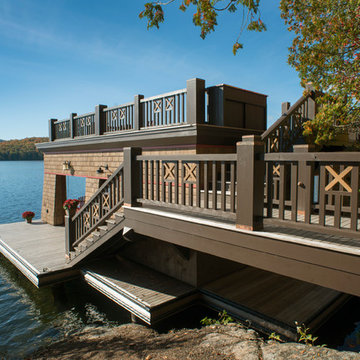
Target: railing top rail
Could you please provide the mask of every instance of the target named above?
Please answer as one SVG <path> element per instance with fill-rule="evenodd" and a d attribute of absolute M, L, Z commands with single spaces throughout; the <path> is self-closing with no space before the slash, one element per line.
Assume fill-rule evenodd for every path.
<path fill-rule="evenodd" d="M 113 173 L 104 183 L 97 191 L 82 207 L 79 212 L 76 213 L 72 219 L 73 222 L 82 212 L 98 195 L 98 193 L 100 193 L 117 175 L 123 168 L 123 163 L 121 163 L 121 164 Z"/>
<path fill-rule="evenodd" d="M 53 123 L 56 124 L 61 123 L 71 120 L 69 119 L 65 119 L 61 120 L 57 120 L 56 122 Z"/>
<path fill-rule="evenodd" d="M 89 113 L 83 114 L 75 116 L 74 119 L 77 119 L 89 116 L 94 116 L 95 114 L 95 112 L 91 112 Z"/>
<path fill-rule="evenodd" d="M 264 160 L 267 161 L 292 161 L 292 162 L 301 160 L 304 161 L 331 162 L 355 162 L 360 163 L 360 152 L 309 152 L 311 153 L 297 152 L 299 153 L 293 152 L 295 153 L 268 153 L 264 154 Z"/>
<path fill-rule="evenodd" d="M 297 101 L 275 122 L 261 135 L 261 139 L 263 140 L 265 139 L 283 122 L 300 106 L 310 97 L 314 94 L 313 93 L 312 91 L 311 93 L 305 96 L 300 97 L 298 101 Z"/>
<path fill-rule="evenodd" d="M 153 100 L 156 100 L 162 98 L 176 95 L 186 93 L 187 91 L 186 87 L 185 89 L 182 89 L 166 93 L 150 97 L 142 99 L 139 101 L 142 103 Z"/>
<path fill-rule="evenodd" d="M 238 155 L 234 153 L 228 154 L 184 154 L 162 155 L 139 155 L 135 158 L 139 161 L 148 160 L 161 161 L 159 160 L 166 161 L 236 161 Z"/>
<path fill-rule="evenodd" d="M 123 104 L 110 107 L 107 107 L 103 109 L 103 112 L 105 112 L 117 109 L 128 106 L 134 105 L 134 102 L 128 102 Z"/>

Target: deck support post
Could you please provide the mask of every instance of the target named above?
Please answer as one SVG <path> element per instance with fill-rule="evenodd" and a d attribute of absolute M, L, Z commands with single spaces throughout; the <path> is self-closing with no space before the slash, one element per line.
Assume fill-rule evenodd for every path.
<path fill-rule="evenodd" d="M 253 231 L 263 229 L 264 192 L 265 161 L 261 158 L 264 152 L 264 144 L 260 136 L 254 135 L 242 136 L 242 141 L 237 143 L 237 199 L 236 222 L 236 227 L 242 229 Z"/>
<path fill-rule="evenodd" d="M 49 140 L 50 142 L 55 140 L 55 125 L 54 125 L 57 120 L 58 119 L 49 119 Z"/>
<path fill-rule="evenodd" d="M 308 223 L 310 222 L 311 209 L 313 196 L 314 185 L 313 176 L 314 167 L 314 163 L 309 163 L 306 161 L 299 160 L 298 165 L 298 174 L 297 185 L 298 197 L 297 214 L 302 216 L 306 215 L 307 219 L 304 221 Z M 304 153 L 313 152 L 316 150 L 314 145 L 307 144 L 303 145 L 293 145 L 294 153 Z"/>
<path fill-rule="evenodd" d="M 104 109 L 108 106 L 104 105 L 96 105 L 95 110 L 95 115 L 94 119 L 95 125 L 95 135 L 102 135 L 104 131 L 105 123 L 105 116 Z"/>
<path fill-rule="evenodd" d="M 136 206 L 137 200 L 140 196 L 142 176 L 140 162 L 136 161 L 136 156 L 141 154 L 141 148 L 133 148 L 127 147 L 123 149 L 124 159 L 124 205 L 129 206 Z"/>
<path fill-rule="evenodd" d="M 71 113 L 69 118 L 70 122 L 70 137 L 73 138 L 74 138 L 76 134 L 75 127 L 75 122 L 74 117 L 78 116 L 77 115 L 76 113 Z"/>
<path fill-rule="evenodd" d="M 186 107 L 186 122 L 189 124 L 200 124 L 205 122 L 205 80 L 196 78 L 187 80 L 186 85 L 187 83 Z"/>
<path fill-rule="evenodd" d="M 73 241 L 75 234 L 74 222 L 72 222 L 71 216 L 65 215 L 65 254 L 67 255 L 73 250 L 72 247 Z"/>
<path fill-rule="evenodd" d="M 141 101 L 144 97 L 144 95 L 139 94 L 134 96 L 134 130 L 140 130 L 140 129 L 143 125 L 143 114 Z"/>

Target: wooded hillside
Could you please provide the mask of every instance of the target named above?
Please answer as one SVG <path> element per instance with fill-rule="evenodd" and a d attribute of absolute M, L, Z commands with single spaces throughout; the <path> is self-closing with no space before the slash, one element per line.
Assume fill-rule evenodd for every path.
<path fill-rule="evenodd" d="M 45 137 L 30 137 L 32 138 L 27 138 L 19 140 L 0 141 L 0 161 L 3 160 L 42 160 L 44 155 L 35 148 L 35 143 L 47 142 L 49 138 Z"/>

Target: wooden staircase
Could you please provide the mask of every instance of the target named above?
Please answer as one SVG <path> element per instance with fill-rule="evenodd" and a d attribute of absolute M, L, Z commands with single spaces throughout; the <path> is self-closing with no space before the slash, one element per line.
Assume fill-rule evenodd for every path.
<path fill-rule="evenodd" d="M 84 205 L 74 217 L 65 216 L 66 242 L 66 257 L 69 264 L 74 265 L 85 259 L 93 258 L 111 247 L 113 249 L 117 249 L 127 243 L 127 240 L 123 237 L 124 219 L 122 208 L 124 201 L 124 178 L 123 163 L 118 168 L 112 175 Z"/>

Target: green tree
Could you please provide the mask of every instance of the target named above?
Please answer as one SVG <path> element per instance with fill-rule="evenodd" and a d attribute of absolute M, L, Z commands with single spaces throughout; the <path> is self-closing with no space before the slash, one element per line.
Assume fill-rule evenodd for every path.
<path fill-rule="evenodd" d="M 310 140 L 320 144 L 326 143 L 333 139 L 338 132 L 359 130 L 360 126 L 360 0 L 280 0 L 281 15 L 290 31 L 294 33 L 293 45 L 289 48 L 289 56 L 288 61 L 298 72 L 302 86 L 311 81 L 316 91 L 322 92 L 323 96 L 318 97 L 318 112 L 315 120 L 304 123 L 304 133 Z M 193 19 L 194 24 L 201 28 L 201 37 L 205 38 L 207 34 L 214 30 L 217 24 L 217 17 L 220 11 L 238 12 L 242 18 L 241 25 L 233 49 L 234 55 L 242 46 L 238 39 L 244 29 L 259 31 L 267 30 L 260 17 L 259 0 L 179 0 L 180 10 L 184 11 L 193 5 L 196 9 Z M 157 27 L 164 21 L 164 12 L 163 7 L 177 1 L 170 0 L 166 2 L 156 1 L 146 3 L 144 11 L 140 12 L 140 17 L 148 19 L 148 28 Z"/>

